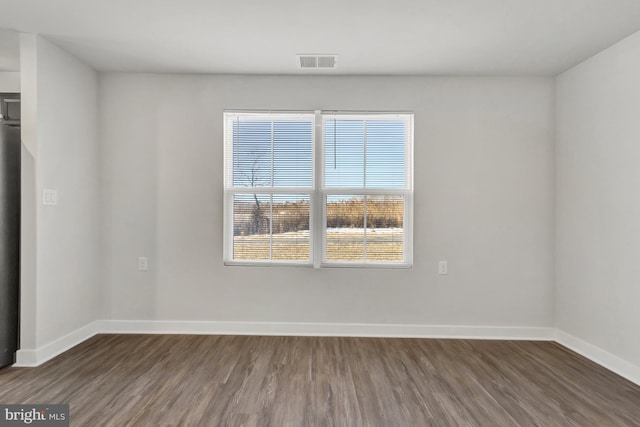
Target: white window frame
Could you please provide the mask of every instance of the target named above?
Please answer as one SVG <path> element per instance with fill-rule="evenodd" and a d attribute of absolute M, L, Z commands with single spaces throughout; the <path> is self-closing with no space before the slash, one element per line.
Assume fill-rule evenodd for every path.
<path fill-rule="evenodd" d="M 312 111 L 234 110 L 225 110 L 223 115 L 224 143 L 224 205 L 223 234 L 224 246 L 223 253 L 225 265 L 256 266 L 312 266 L 316 268 L 352 267 L 361 268 L 413 268 L 413 204 L 414 160 L 413 153 L 414 147 L 413 112 L 407 112 Z M 295 115 L 314 114 L 314 123 L 312 131 L 312 187 L 233 187 L 228 170 L 233 159 L 233 141 L 227 140 L 227 114 L 266 115 L 291 114 Z M 378 119 L 403 119 L 405 123 L 405 189 L 365 188 L 324 188 L 324 125 L 327 116 L 348 119 L 361 120 L 367 116 Z M 403 224 L 403 262 L 368 261 L 364 262 L 330 261 L 325 260 L 326 232 L 326 196 L 341 194 L 369 196 L 374 195 L 385 195 L 402 196 L 405 202 Z M 264 194 L 268 195 L 287 194 L 309 194 L 309 240 L 309 261 L 281 260 L 262 260 L 254 261 L 233 259 L 233 202 L 235 194 Z"/>

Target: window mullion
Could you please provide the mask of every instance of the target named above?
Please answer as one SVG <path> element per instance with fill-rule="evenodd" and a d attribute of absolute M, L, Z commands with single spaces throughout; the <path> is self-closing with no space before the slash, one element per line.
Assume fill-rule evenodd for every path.
<path fill-rule="evenodd" d="M 314 171 L 313 194 L 310 230 L 311 239 L 312 261 L 315 268 L 319 268 L 324 256 L 324 244 L 326 223 L 325 216 L 325 197 L 322 190 L 324 185 L 324 152 L 323 147 L 324 133 L 323 118 L 320 111 L 315 111 L 313 151 L 313 163 Z"/>
<path fill-rule="evenodd" d="M 270 138 L 271 136 L 270 147 L 270 187 L 274 188 L 274 177 L 275 173 L 274 166 L 274 120 L 271 120 L 271 131 Z"/>
<path fill-rule="evenodd" d="M 367 161 L 366 163 L 367 155 L 367 121 L 363 119 L 363 186 L 366 190 L 367 186 L 367 180 L 366 182 L 367 174 Z"/>
<path fill-rule="evenodd" d="M 363 197 L 363 225 L 364 229 L 363 252 L 363 260 L 366 264 L 367 258 L 367 197 L 365 194 Z"/>
<path fill-rule="evenodd" d="M 367 155 L 367 121 L 363 119 L 363 186 L 366 191 L 367 185 L 367 161 L 366 163 Z M 366 193 L 363 197 L 363 226 L 364 230 L 363 243 L 363 260 L 366 264 L 367 258 L 367 196 Z"/>
<path fill-rule="evenodd" d="M 271 120 L 270 145 L 270 186 L 272 190 L 274 186 L 274 177 L 275 173 L 274 166 L 274 120 Z M 269 260 L 273 260 L 273 193 L 270 193 L 269 216 Z"/>
<path fill-rule="evenodd" d="M 273 260 L 273 194 L 270 194 L 270 198 L 269 219 L 269 260 Z"/>

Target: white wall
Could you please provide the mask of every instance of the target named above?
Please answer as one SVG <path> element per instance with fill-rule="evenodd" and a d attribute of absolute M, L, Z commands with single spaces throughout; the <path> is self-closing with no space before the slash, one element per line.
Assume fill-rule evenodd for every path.
<path fill-rule="evenodd" d="M 246 321 L 529 326 L 553 325 L 554 83 L 552 78 L 309 77 L 147 75 L 149 74 L 101 74 L 99 95 L 102 174 L 104 201 L 105 287 L 109 319 L 210 320 Z M 222 109 L 282 109 L 411 110 L 415 112 L 415 241 L 413 270 L 387 270 L 224 267 L 222 258 L 223 166 Z M 150 272 L 137 272 L 136 256 L 150 256 Z M 449 276 L 437 276 L 437 260 L 449 260 Z"/>
<path fill-rule="evenodd" d="M 20 318 L 20 348 L 25 349 L 36 349 L 36 313 L 37 309 L 36 300 L 37 274 L 37 211 L 36 180 L 37 132 L 37 37 L 30 34 L 20 34 L 20 40 L 21 83 L 21 137 L 22 141 L 21 158 L 21 265 L 20 280 L 21 284 L 20 295 L 21 313 Z M 22 352 L 18 352 L 18 359 L 22 358 Z"/>
<path fill-rule="evenodd" d="M 0 92 L 20 92 L 20 72 L 0 72 Z"/>
<path fill-rule="evenodd" d="M 23 34 L 21 38 L 21 70 L 23 74 L 22 108 L 23 114 L 22 128 L 24 147 L 23 167 L 28 167 L 23 173 L 23 194 L 27 199 L 23 204 L 23 216 L 28 225 L 24 239 L 28 248 L 23 249 L 23 294 L 21 335 L 23 351 L 37 350 L 102 317 L 100 294 L 100 223 L 99 150 L 97 134 L 97 73 L 92 69 L 65 51 L 40 36 Z M 41 202 L 42 188 L 58 189 L 58 206 L 44 206 Z"/>
<path fill-rule="evenodd" d="M 635 365 L 640 376 L 640 316 L 638 308 L 640 297 L 640 80 L 640 32 L 632 36 L 559 76 L 557 80 L 557 116 L 556 275 L 556 315 L 558 328 L 572 335 Z"/>

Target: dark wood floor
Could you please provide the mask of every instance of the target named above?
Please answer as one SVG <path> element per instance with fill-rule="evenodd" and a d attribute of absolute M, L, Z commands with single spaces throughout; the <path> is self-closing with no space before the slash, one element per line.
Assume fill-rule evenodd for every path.
<path fill-rule="evenodd" d="M 640 426 L 640 388 L 557 344 L 548 342 L 406 339 L 166 335 L 98 335 L 38 368 L 7 368 L 0 370 L 0 403 L 70 403 L 72 426 L 323 426 L 598 426 Z"/>

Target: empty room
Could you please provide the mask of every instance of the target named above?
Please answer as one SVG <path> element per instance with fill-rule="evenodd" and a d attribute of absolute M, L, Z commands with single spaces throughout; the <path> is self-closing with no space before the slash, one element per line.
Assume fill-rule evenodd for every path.
<path fill-rule="evenodd" d="M 0 0 L 0 426 L 501 426 L 640 426 L 640 2 L 633 0 L 362 0 L 324 1 Z"/>

